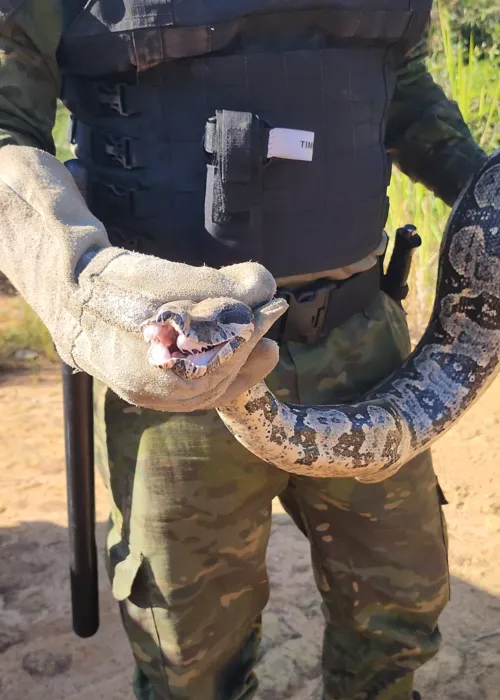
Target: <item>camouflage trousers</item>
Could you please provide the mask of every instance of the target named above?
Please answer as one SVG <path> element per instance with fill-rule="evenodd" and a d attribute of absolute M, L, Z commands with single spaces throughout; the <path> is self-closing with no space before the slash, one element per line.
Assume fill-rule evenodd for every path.
<path fill-rule="evenodd" d="M 258 460 L 234 440 L 214 411 L 183 414 L 167 414 L 132 407 L 101 386 L 95 388 L 96 458 L 110 493 L 111 513 L 107 545 L 110 578 L 137 664 L 134 688 L 139 700 L 246 700 L 254 695 L 257 683 L 253 670 L 260 636 L 260 616 L 269 596 L 265 559 L 270 529 L 272 500 L 277 496 L 310 543 L 315 580 L 322 597 L 325 620 L 323 663 L 324 691 L 326 700 L 410 700 L 414 670 L 436 654 L 441 640 L 437 620 L 449 597 L 446 537 L 438 488 L 429 454 L 423 454 L 382 484 L 362 485 L 352 479 L 325 479 L 294 476 Z M 350 401 L 389 374 L 410 350 L 404 311 L 382 293 L 369 306 L 315 345 L 288 344 L 282 348 L 280 364 L 267 382 L 280 398 L 288 402 L 317 404 Z"/>

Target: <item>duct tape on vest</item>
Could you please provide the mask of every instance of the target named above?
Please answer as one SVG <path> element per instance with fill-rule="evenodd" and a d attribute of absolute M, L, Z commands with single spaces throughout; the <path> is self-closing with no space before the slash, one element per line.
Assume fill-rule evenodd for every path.
<path fill-rule="evenodd" d="M 269 131 L 268 150 L 268 158 L 276 158 L 297 160 L 304 161 L 312 161 L 315 135 L 314 132 L 282 128 L 274 128 Z"/>

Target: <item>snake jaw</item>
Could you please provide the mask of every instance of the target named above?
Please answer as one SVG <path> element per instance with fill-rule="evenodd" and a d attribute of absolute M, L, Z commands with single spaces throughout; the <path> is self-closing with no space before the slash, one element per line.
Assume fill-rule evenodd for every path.
<path fill-rule="evenodd" d="M 149 344 L 148 357 L 150 363 L 158 368 L 170 370 L 182 378 L 191 380 L 205 376 L 230 359 L 236 350 L 250 338 L 254 328 L 253 324 L 234 324 L 230 331 L 220 328 L 221 334 L 227 338 L 221 342 L 213 344 L 200 342 L 194 338 L 190 327 L 189 320 L 178 314 L 174 314 L 168 317 L 164 314 L 160 314 L 153 320 L 146 321 L 141 327 L 144 340 Z"/>

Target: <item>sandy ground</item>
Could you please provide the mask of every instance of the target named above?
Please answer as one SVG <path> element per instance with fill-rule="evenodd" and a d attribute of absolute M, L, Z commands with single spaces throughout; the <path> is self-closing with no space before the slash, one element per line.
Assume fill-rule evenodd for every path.
<path fill-rule="evenodd" d="M 2 700 L 132 700 L 130 685 L 131 657 L 103 571 L 101 575 L 101 629 L 92 640 L 80 640 L 71 631 L 68 580 L 67 529 L 62 432 L 61 390 L 57 370 L 48 369 L 34 377 L 28 374 L 0 375 L 0 696 Z M 435 463 L 449 504 L 446 508 L 450 538 L 450 563 L 453 582 L 452 600 L 441 620 L 445 642 L 439 655 L 419 673 L 418 686 L 426 700 L 500 700 L 500 382 L 496 383 L 455 429 L 435 447 Z M 272 582 L 272 597 L 264 616 L 265 637 L 260 665 L 260 700 L 288 698 L 309 700 L 318 697 L 322 623 L 316 590 L 311 576 L 307 543 L 277 507 L 269 557 L 269 569 Z M 99 482 L 97 497 L 100 546 L 106 512 L 105 495 Z"/>

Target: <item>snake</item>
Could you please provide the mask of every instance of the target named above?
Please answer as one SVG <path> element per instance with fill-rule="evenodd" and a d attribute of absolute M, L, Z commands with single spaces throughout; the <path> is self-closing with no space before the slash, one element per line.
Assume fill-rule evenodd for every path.
<path fill-rule="evenodd" d="M 435 301 L 428 325 L 416 347 L 398 369 L 354 403 L 320 406 L 294 405 L 281 402 L 262 381 L 215 410 L 237 440 L 260 459 L 290 473 L 315 477 L 352 477 L 363 483 L 379 482 L 391 476 L 450 429 L 479 398 L 498 375 L 500 363 L 500 149 L 490 155 L 459 196 L 450 213 L 440 245 Z M 154 316 L 142 324 L 143 338 L 149 344 L 148 360 L 156 366 L 193 381 L 221 366 L 249 339 L 253 330 L 253 311 L 242 302 L 220 298 L 198 302 L 171 302 L 160 307 Z"/>

